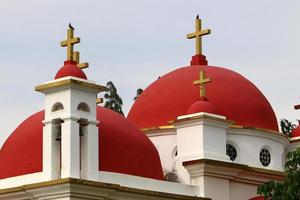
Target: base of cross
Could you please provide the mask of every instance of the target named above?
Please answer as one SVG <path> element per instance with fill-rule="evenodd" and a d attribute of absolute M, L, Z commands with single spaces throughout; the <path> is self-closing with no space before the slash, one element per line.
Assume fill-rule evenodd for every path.
<path fill-rule="evenodd" d="M 190 62 L 191 65 L 207 65 L 208 63 L 205 56 L 200 54 L 197 54 L 193 56 L 191 61 Z"/>

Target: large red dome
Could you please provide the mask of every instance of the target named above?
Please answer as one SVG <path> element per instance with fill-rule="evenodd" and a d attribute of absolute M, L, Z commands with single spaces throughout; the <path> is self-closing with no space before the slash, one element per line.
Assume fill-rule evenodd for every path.
<path fill-rule="evenodd" d="M 173 71 L 163 76 L 148 87 L 135 102 L 128 115 L 128 119 L 134 122 L 141 128 L 147 128 L 167 125 L 168 121 L 175 120 L 178 116 L 185 115 L 187 110 L 192 104 L 200 99 L 200 85 L 194 85 L 193 81 L 199 79 L 199 74 L 200 70 L 204 70 L 207 77 L 211 78 L 211 83 L 206 84 L 206 94 L 209 102 L 217 108 L 221 114 L 227 117 L 227 119 L 235 121 L 237 125 L 267 129 L 278 131 L 277 119 L 273 110 L 269 102 L 256 86 L 240 74 L 224 68 L 204 65 L 194 65 L 183 67 Z"/>
<path fill-rule="evenodd" d="M 110 110 L 101 107 L 97 107 L 97 119 L 101 122 L 99 126 L 99 170 L 113 172 L 128 174 L 162 180 L 163 178 L 163 174 L 159 156 L 155 147 L 147 137 L 138 130 L 138 128 L 122 116 Z M 9 137 L 4 144 L 0 152 L 0 179 L 42 171 L 42 121 L 44 118 L 44 111 L 41 111 L 27 118 Z"/>

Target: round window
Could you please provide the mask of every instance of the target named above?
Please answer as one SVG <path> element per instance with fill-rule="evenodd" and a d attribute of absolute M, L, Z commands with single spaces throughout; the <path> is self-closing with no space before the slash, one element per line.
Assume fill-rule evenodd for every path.
<path fill-rule="evenodd" d="M 264 148 L 260 151 L 259 157 L 261 164 L 265 167 L 266 167 L 270 164 L 271 160 L 271 155 L 268 149 Z"/>
<path fill-rule="evenodd" d="M 232 145 L 230 144 L 226 144 L 226 153 L 230 158 L 231 161 L 234 161 L 235 160 L 237 156 L 237 152 L 236 148 Z"/>

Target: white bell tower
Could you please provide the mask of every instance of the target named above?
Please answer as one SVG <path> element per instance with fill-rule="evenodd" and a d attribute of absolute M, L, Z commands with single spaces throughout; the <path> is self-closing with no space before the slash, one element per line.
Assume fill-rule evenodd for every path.
<path fill-rule="evenodd" d="M 93 82 L 87 80 L 85 75 L 81 68 L 87 67 L 87 63 L 79 64 L 79 52 L 73 52 L 73 44 L 79 43 L 80 39 L 73 37 L 73 27 L 69 25 L 68 40 L 61 42 L 61 46 L 67 46 L 68 59 L 56 75 L 55 80 L 45 83 L 36 87 L 36 91 L 38 91 L 45 94 L 45 117 L 43 122 L 44 126 L 43 131 L 43 171 L 49 180 L 61 178 L 79 178 L 91 180 L 97 180 L 99 168 L 98 143 L 98 128 L 96 100 L 98 93 L 106 90 L 106 88 Z"/>

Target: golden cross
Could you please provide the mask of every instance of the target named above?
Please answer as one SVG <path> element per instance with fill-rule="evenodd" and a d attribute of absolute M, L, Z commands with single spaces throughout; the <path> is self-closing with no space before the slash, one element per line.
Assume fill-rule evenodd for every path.
<path fill-rule="evenodd" d="M 211 79 L 210 78 L 206 78 L 205 75 L 205 73 L 202 69 L 200 72 L 200 78 L 199 80 L 195 80 L 193 81 L 194 85 L 198 85 L 199 83 L 200 87 L 200 97 L 206 97 L 206 95 L 205 84 L 211 82 Z"/>
<path fill-rule="evenodd" d="M 74 44 L 76 44 L 80 42 L 80 38 L 76 37 L 75 39 L 74 36 L 74 29 L 71 24 L 69 24 L 69 28 L 67 32 L 67 40 L 61 41 L 61 46 L 63 47 L 67 46 L 67 60 L 75 60 L 73 59 L 74 55 L 73 48 L 74 48 Z"/>
<path fill-rule="evenodd" d="M 202 36 L 207 35 L 211 33 L 211 30 L 209 29 L 201 30 L 202 26 L 201 28 L 201 18 L 200 20 L 198 15 L 197 14 L 195 26 L 196 26 L 196 31 L 192 33 L 187 34 L 187 39 L 191 39 L 196 38 L 196 54 L 202 54 Z"/>

